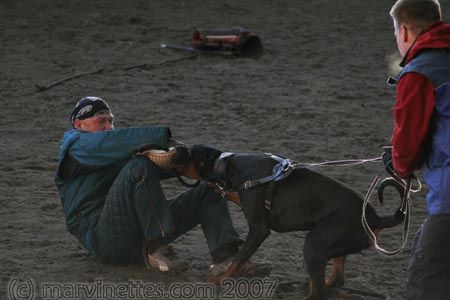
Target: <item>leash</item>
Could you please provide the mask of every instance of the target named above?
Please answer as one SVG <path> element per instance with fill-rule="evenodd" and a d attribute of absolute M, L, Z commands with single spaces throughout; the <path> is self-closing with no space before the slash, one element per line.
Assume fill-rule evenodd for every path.
<path fill-rule="evenodd" d="M 311 167 L 320 166 L 320 167 L 333 166 L 350 166 L 368 163 L 371 162 L 377 162 L 382 160 L 381 156 L 379 157 L 367 159 L 354 159 L 342 160 L 326 161 L 318 163 L 298 163 L 292 161 L 292 160 L 279 157 L 270 153 L 265 154 L 269 156 L 279 162 L 279 164 L 275 166 L 274 170 L 272 174 L 268 176 L 254 180 L 248 180 L 241 184 L 237 189 L 238 192 L 245 189 L 250 189 L 263 184 L 273 181 L 277 181 L 282 179 L 286 177 L 295 169 Z"/>
<path fill-rule="evenodd" d="M 350 166 L 368 163 L 373 162 L 377 162 L 382 160 L 381 156 L 379 157 L 367 159 L 354 159 L 342 160 L 326 161 L 318 163 L 297 163 L 294 165 L 298 165 L 304 167 L 325 166 Z"/>
<path fill-rule="evenodd" d="M 370 203 L 370 199 L 374 191 L 380 180 L 381 176 L 384 171 L 384 167 L 383 170 L 375 177 L 370 186 L 369 189 L 364 198 L 362 210 L 362 224 L 365 231 L 373 243 L 376 251 L 385 256 L 393 256 L 401 252 L 406 248 L 410 222 L 410 197 L 411 193 L 418 193 L 422 188 L 422 184 L 420 180 L 416 179 L 418 184 L 417 188 L 413 189 L 411 183 L 411 179 L 403 180 L 396 176 L 393 178 L 404 187 L 404 191 L 400 208 L 400 210 L 404 215 L 402 240 L 402 244 L 397 250 L 389 251 L 381 247 L 378 243 L 378 239 L 375 233 L 371 229 L 367 221 L 366 215 L 365 213 L 367 205 Z M 378 158 L 345 160 L 327 161 L 319 163 L 301 164 L 295 164 L 300 165 L 307 167 L 320 166 L 349 166 L 362 164 L 372 162 L 377 162 L 383 160 L 379 156 Z"/>
<path fill-rule="evenodd" d="M 410 194 L 419 192 L 422 188 L 422 184 L 420 180 L 416 179 L 418 186 L 417 188 L 413 189 L 411 183 L 411 179 L 403 180 L 396 176 L 392 177 L 404 187 L 404 191 L 400 208 L 400 210 L 404 215 L 402 240 L 402 244 L 397 250 L 389 251 L 379 246 L 377 236 L 371 229 L 367 221 L 365 212 L 367 206 L 370 202 L 370 199 L 375 189 L 379 182 L 384 169 L 383 169 L 373 180 L 364 198 L 362 210 L 362 224 L 365 231 L 373 243 L 376 251 L 385 256 L 393 256 L 401 252 L 406 248 L 410 222 Z M 379 156 L 378 158 L 364 159 L 346 160 L 326 161 L 321 163 L 301 164 L 308 167 L 319 166 L 349 166 L 373 162 L 377 162 L 383 160 Z"/>
<path fill-rule="evenodd" d="M 379 253 L 386 256 L 393 256 L 401 252 L 405 249 L 407 243 L 407 239 L 409 230 L 410 220 L 410 193 L 420 191 L 422 186 L 420 181 L 416 179 L 418 183 L 418 189 L 411 189 L 411 179 L 403 180 L 397 177 L 398 178 L 393 178 L 404 187 L 404 191 L 399 211 L 404 214 L 403 226 L 402 243 L 400 247 L 397 250 L 391 251 L 386 250 L 379 245 L 377 236 L 370 227 L 367 221 L 366 216 L 366 206 L 370 203 L 370 199 L 373 193 L 375 188 L 379 182 L 381 175 L 384 171 L 383 169 L 374 179 L 371 184 L 367 193 L 364 198 L 362 210 L 362 224 L 365 231 L 368 236 L 373 243 L 375 250 Z"/>
<path fill-rule="evenodd" d="M 224 197 L 227 192 L 231 192 L 238 193 L 243 190 L 247 190 L 265 184 L 270 183 L 265 201 L 265 206 L 266 210 L 270 210 L 272 202 L 272 197 L 275 186 L 275 182 L 283 179 L 289 176 L 292 171 L 296 169 L 312 167 L 319 166 L 317 167 L 336 166 L 350 166 L 374 162 L 382 161 L 381 155 L 380 157 L 365 159 L 354 159 L 340 160 L 326 161 L 318 163 L 300 163 L 269 153 L 264 154 L 279 162 L 274 167 L 271 175 L 253 180 L 248 180 L 239 185 L 235 191 L 224 188 L 227 185 L 226 180 L 222 180 L 226 185 L 215 184 L 215 190 Z M 223 165 L 221 161 L 228 159 L 234 156 L 234 153 L 223 153 L 215 164 L 214 171 L 216 174 L 221 173 L 226 169 L 226 161 Z"/>

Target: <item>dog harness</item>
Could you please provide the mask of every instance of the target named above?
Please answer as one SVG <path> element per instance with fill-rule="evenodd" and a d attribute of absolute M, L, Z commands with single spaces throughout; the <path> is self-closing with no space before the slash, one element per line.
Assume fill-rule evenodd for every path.
<path fill-rule="evenodd" d="M 218 181 L 214 186 L 215 190 L 224 197 L 227 192 L 236 193 L 236 194 L 243 190 L 247 190 L 268 183 L 269 185 L 267 192 L 265 203 L 265 209 L 270 210 L 272 202 L 273 193 L 275 186 L 275 182 L 279 181 L 289 176 L 294 169 L 299 167 L 299 164 L 295 164 L 292 160 L 288 159 L 268 153 L 265 154 L 279 162 L 272 168 L 272 174 L 255 180 L 248 180 L 239 185 L 236 190 L 231 189 L 228 181 L 227 170 L 228 164 L 231 158 L 232 158 L 237 154 L 230 152 L 224 152 L 215 162 L 213 172 L 217 181 Z"/>
<path fill-rule="evenodd" d="M 233 193 L 237 195 L 240 191 L 249 189 L 268 183 L 269 185 L 265 202 L 266 209 L 269 210 L 272 203 L 272 197 L 275 185 L 275 182 L 279 181 L 288 177 L 294 169 L 315 167 L 338 166 L 350 166 L 381 161 L 381 157 L 365 159 L 349 159 L 343 160 L 327 161 L 316 163 L 303 163 L 295 162 L 289 159 L 268 153 L 265 154 L 279 162 L 272 168 L 272 174 L 255 180 L 248 180 L 239 185 L 236 189 L 231 189 L 227 176 L 227 168 L 230 159 L 237 155 L 231 152 L 225 152 L 215 161 L 213 171 L 216 182 L 210 184 L 216 192 L 220 194 L 225 198 L 226 193 Z"/>

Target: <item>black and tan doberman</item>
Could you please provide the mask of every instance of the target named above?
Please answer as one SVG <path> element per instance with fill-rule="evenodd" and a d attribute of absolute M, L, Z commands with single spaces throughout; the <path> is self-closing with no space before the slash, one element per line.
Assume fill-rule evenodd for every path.
<path fill-rule="evenodd" d="M 265 183 L 249 188 L 242 188 L 245 182 L 258 180 L 272 174 L 274 167 L 279 161 L 268 155 L 235 154 L 224 157 L 221 151 L 208 146 L 195 146 L 189 149 L 190 166 L 182 172 L 188 177 L 208 181 L 214 184 L 220 183 L 225 188 L 224 195 L 240 205 L 248 223 L 249 229 L 245 242 L 236 256 L 225 272 L 209 280 L 219 283 L 226 277 L 238 277 L 240 268 L 244 265 L 273 230 L 277 232 L 308 231 L 303 248 L 304 259 L 310 279 L 310 287 L 307 299 L 327 299 L 326 286 L 339 286 L 344 284 L 344 264 L 347 255 L 358 252 L 371 246 L 371 242 L 361 224 L 363 196 L 339 181 L 306 168 L 295 168 L 287 177 L 273 183 Z M 367 206 L 366 217 L 371 229 L 378 234 L 380 230 L 398 225 L 403 221 L 404 215 L 399 210 L 392 216 L 378 216 L 372 206 Z M 333 258 L 333 269 L 330 278 L 325 279 L 326 263 Z M 385 185 L 393 185 L 402 196 L 403 190 L 400 185 L 386 181 Z M 270 209 L 266 208 L 268 193 L 270 193 Z M 239 191 L 238 195 L 225 190 Z"/>

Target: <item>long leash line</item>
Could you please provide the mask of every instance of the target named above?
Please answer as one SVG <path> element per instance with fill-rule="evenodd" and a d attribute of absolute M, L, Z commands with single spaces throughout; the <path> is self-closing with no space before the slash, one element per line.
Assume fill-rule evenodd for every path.
<path fill-rule="evenodd" d="M 419 191 L 421 187 L 420 181 L 418 179 L 419 187 L 417 190 L 411 190 L 411 179 L 403 180 L 400 182 L 404 188 L 404 191 L 400 208 L 400 211 L 404 214 L 403 227 L 402 244 L 398 249 L 393 251 L 389 251 L 381 247 L 378 243 L 378 239 L 376 235 L 370 227 L 367 221 L 366 216 L 366 206 L 370 203 L 370 199 L 373 193 L 375 188 L 379 181 L 383 170 L 373 180 L 365 197 L 364 198 L 362 210 L 362 224 L 365 231 L 373 243 L 375 250 L 381 254 L 387 256 L 393 256 L 401 252 L 405 249 L 407 243 L 407 239 L 409 230 L 410 220 L 410 193 Z"/>
<path fill-rule="evenodd" d="M 354 159 L 342 160 L 326 161 L 318 163 L 302 163 L 296 162 L 274 155 L 270 153 L 265 154 L 278 161 L 281 166 L 276 172 L 268 176 L 261 178 L 253 180 L 248 180 L 243 183 L 237 188 L 237 192 L 244 190 L 250 189 L 255 187 L 275 180 L 276 181 L 281 179 L 289 175 L 294 169 L 314 167 L 339 166 L 350 166 L 362 164 L 370 162 L 377 162 L 383 159 L 379 157 L 367 159 Z M 223 190 L 225 188 L 220 188 Z"/>
<path fill-rule="evenodd" d="M 377 158 L 363 159 L 352 159 L 342 160 L 326 161 L 318 163 L 298 163 L 294 164 L 294 167 L 299 166 L 297 167 L 304 166 L 302 167 L 327 166 L 350 166 L 362 164 L 372 162 L 377 162 L 382 160 L 382 158 L 380 157 L 375 157 Z"/>
<path fill-rule="evenodd" d="M 401 252 L 406 248 L 410 222 L 410 194 L 411 192 L 415 193 L 420 191 L 422 187 L 421 181 L 417 179 L 418 186 L 416 189 L 412 189 L 411 183 L 411 179 L 403 180 L 398 178 L 394 178 L 404 187 L 404 191 L 400 208 L 400 210 L 404 215 L 403 225 L 402 244 L 397 250 L 389 251 L 383 248 L 379 245 L 377 236 L 370 227 L 367 221 L 366 214 L 366 208 L 375 189 L 379 182 L 384 169 L 383 169 L 373 180 L 364 198 L 362 210 L 362 225 L 366 233 L 372 242 L 376 251 L 381 254 L 387 256 L 393 256 Z M 320 166 L 318 167 L 331 166 L 350 166 L 362 164 L 370 162 L 377 162 L 382 160 L 381 156 L 376 158 L 366 159 L 340 160 L 328 161 L 317 163 L 304 164 L 300 163 L 294 165 L 293 167 L 300 166 L 309 167 Z"/>

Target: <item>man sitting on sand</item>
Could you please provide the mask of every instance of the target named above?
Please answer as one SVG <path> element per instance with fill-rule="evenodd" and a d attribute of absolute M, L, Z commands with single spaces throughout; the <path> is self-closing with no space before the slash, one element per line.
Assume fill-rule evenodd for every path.
<path fill-rule="evenodd" d="M 442 22 L 441 9 L 438 0 L 398 0 L 392 8 L 391 15 L 393 19 L 397 45 L 403 60 L 401 64 L 403 68 L 398 77 L 397 98 L 394 110 L 394 127 L 392 139 L 392 160 L 395 171 L 403 178 L 411 177 L 415 169 L 421 167 L 423 177 L 429 189 L 427 197 L 428 216 L 417 233 L 413 245 L 412 256 L 408 270 L 406 299 L 450 299 L 450 145 L 450 25 Z"/>
<path fill-rule="evenodd" d="M 59 156 L 59 163 L 55 178 L 64 210 L 68 230 L 82 243 L 89 252 L 109 263 L 133 263 L 143 260 L 147 266 L 164 272 L 171 271 L 179 271 L 187 265 L 177 260 L 172 260 L 167 256 L 166 245 L 189 230 L 200 224 L 204 232 L 214 268 L 221 269 L 237 252 L 241 241 L 233 226 L 226 202 L 204 183 L 192 188 L 170 201 L 166 200 L 159 181 L 168 176 L 147 157 L 135 155 L 140 145 L 150 144 L 167 149 L 173 142 L 169 128 L 165 127 L 139 127 L 118 129 L 114 130 L 112 113 L 107 103 L 102 99 L 95 97 L 83 97 L 76 105 L 70 117 L 70 121 L 73 128 L 65 133 L 61 145 Z"/>

